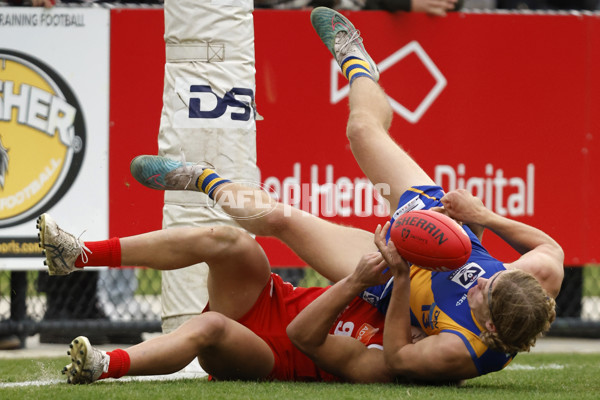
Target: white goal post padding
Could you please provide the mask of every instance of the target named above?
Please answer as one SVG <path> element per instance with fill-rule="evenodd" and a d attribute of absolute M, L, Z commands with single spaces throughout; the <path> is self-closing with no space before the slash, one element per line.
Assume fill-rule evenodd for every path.
<path fill-rule="evenodd" d="M 166 57 L 163 103 L 159 136 L 159 154 L 180 160 L 182 150 L 188 162 L 210 162 L 221 176 L 233 180 L 258 181 L 258 170 L 256 166 L 256 131 L 254 102 L 255 78 L 253 4 L 252 0 L 164 0 Z M 206 287 L 207 268 L 205 264 L 199 264 L 188 268 L 162 272 L 162 315 L 164 332 L 172 331 L 189 317 L 200 313 L 205 306 L 208 298 Z M 163 213 L 163 227 L 188 226 L 205 226 L 221 224 L 236 225 L 233 221 L 217 211 L 206 195 L 199 192 L 166 192 Z"/>

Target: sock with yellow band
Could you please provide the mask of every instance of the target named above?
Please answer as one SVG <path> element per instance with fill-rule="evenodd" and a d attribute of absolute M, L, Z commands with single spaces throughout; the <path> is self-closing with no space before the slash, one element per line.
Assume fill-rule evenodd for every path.
<path fill-rule="evenodd" d="M 364 76 L 369 78 L 375 80 L 370 70 L 368 62 L 360 58 L 354 56 L 350 56 L 342 61 L 341 66 L 342 73 L 349 81 L 351 85 L 355 78 Z"/>
<path fill-rule="evenodd" d="M 206 168 L 198 178 L 196 183 L 196 187 L 201 191 L 206 194 L 212 199 L 214 199 L 212 195 L 215 189 L 220 185 L 231 181 L 227 179 L 221 177 L 213 170 Z"/>

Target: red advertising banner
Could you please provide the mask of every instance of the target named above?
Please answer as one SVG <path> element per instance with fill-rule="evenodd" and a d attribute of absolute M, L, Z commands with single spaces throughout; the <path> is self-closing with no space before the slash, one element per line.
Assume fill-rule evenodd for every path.
<path fill-rule="evenodd" d="M 161 229 L 163 196 L 161 192 L 149 190 L 138 183 L 130 174 L 129 167 L 131 160 L 139 154 L 158 154 L 158 143 L 157 139 L 161 114 L 165 57 L 164 30 L 164 16 L 162 10 L 116 9 L 111 11 L 110 82 L 110 135 L 109 168 L 110 216 L 109 231 L 111 236 L 126 236 Z"/>
<path fill-rule="evenodd" d="M 591 199 L 598 196 L 598 182 L 594 172 L 600 169 L 598 137 L 599 130 L 600 84 L 592 66 L 600 65 L 600 20 L 599 16 L 547 15 L 452 14 L 443 19 L 417 14 L 374 12 L 355 12 L 348 14 L 364 36 L 364 43 L 381 71 L 381 83 L 389 97 L 395 114 L 390 134 L 447 190 L 463 187 L 478 195 L 493 211 L 538 227 L 551 235 L 565 248 L 567 266 L 599 261 L 600 237 L 592 233 L 600 218 L 591 207 Z M 258 112 L 265 119 L 257 123 L 258 160 L 262 182 L 287 201 L 330 220 L 371 230 L 386 220 L 387 211 L 382 208 L 352 156 L 345 135 L 348 84 L 338 72 L 332 58 L 310 26 L 309 11 L 255 11 L 256 93 Z M 162 11 L 158 10 L 112 10 L 111 57 L 110 234 L 127 235 L 161 227 L 162 194 L 145 189 L 129 176 L 128 162 L 139 153 L 155 153 L 161 105 L 164 52 Z M 260 239 L 274 266 L 298 266 L 304 263 L 276 241 Z M 510 262 L 518 255 L 489 232 L 483 241 L 496 257 Z"/>

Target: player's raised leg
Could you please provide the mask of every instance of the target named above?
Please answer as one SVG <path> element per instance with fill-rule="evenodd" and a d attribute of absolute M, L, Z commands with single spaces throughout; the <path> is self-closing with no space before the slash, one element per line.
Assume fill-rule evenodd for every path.
<path fill-rule="evenodd" d="M 86 266 L 143 266 L 159 270 L 167 270 L 181 268 L 201 262 L 206 262 L 209 266 L 208 290 L 212 309 L 234 319 L 241 317 L 252 306 L 269 279 L 270 275 L 270 266 L 267 258 L 259 244 L 245 232 L 238 228 L 226 226 L 209 227 L 175 228 L 151 232 L 130 237 L 84 242 L 61 229 L 47 213 L 38 218 L 40 245 L 44 250 L 50 274 L 66 274 Z M 235 296 L 229 296 L 233 292 L 239 293 Z"/>
<path fill-rule="evenodd" d="M 139 182 L 148 187 L 161 190 L 190 190 L 203 191 L 221 205 L 222 209 L 240 224 L 244 228 L 255 235 L 276 237 L 285 243 L 313 268 L 330 280 L 337 281 L 351 273 L 363 254 L 375 251 L 372 233 L 357 229 L 333 224 L 290 206 L 274 201 L 265 191 L 221 178 L 215 171 L 205 173 L 205 167 L 189 163 L 185 164 L 159 156 L 142 155 L 135 158 L 131 165 L 131 173 Z M 217 185 L 203 181 L 206 176 Z"/>
<path fill-rule="evenodd" d="M 386 96 L 377 82 L 378 76 L 376 65 L 366 51 L 359 33 L 348 19 L 336 11 L 322 7 L 312 10 L 311 22 L 325 45 L 337 60 L 343 73 L 350 80 L 350 112 L 347 128 L 347 134 L 354 156 L 364 173 L 374 184 L 381 183 L 389 185 L 390 191 L 385 197 L 389 201 L 392 213 L 401 194 L 411 186 L 433 184 L 432 180 L 422 169 L 388 134 L 392 118 L 392 111 Z M 352 67 L 356 63 L 360 67 Z M 369 70 L 366 74 L 363 69 Z"/>
<path fill-rule="evenodd" d="M 228 183 L 217 188 L 214 193 L 216 199 L 244 228 L 257 235 L 276 237 L 287 245 L 303 260 L 319 273 L 330 280 L 335 282 L 351 274 L 363 254 L 374 251 L 373 234 L 369 232 L 351 227 L 334 224 L 291 206 L 273 200 L 267 192 L 235 183 Z M 232 203 L 222 199 L 241 198 L 240 192 L 245 193 L 247 200 L 244 204 L 237 204 L 237 207 L 232 207 Z M 258 213 L 255 204 L 269 204 L 269 212 L 262 214 L 257 218 L 251 218 Z M 236 218 L 243 214 L 244 218 Z"/>

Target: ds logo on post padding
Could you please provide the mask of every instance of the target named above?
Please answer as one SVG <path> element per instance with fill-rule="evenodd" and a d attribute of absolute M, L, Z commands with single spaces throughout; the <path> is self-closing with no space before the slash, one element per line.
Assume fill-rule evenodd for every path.
<path fill-rule="evenodd" d="M 32 56 L 11 50 L 0 49 L 0 228 L 10 227 L 32 219 L 49 209 L 61 199 L 69 189 L 79 172 L 84 156 L 86 144 L 86 130 L 82 110 L 73 92 L 64 80 L 49 66 Z"/>
<path fill-rule="evenodd" d="M 222 97 L 213 92 L 212 88 L 207 85 L 193 85 L 189 88 L 191 93 L 206 94 L 210 94 L 209 101 L 203 100 L 199 97 L 191 97 L 189 103 L 189 118 L 194 118 L 215 119 L 224 115 L 229 108 L 232 108 L 231 115 L 231 120 L 238 121 L 249 121 L 253 113 L 252 104 L 254 100 L 254 94 L 251 89 L 243 88 L 233 88 Z M 205 103 L 211 104 L 207 107 Z"/>

